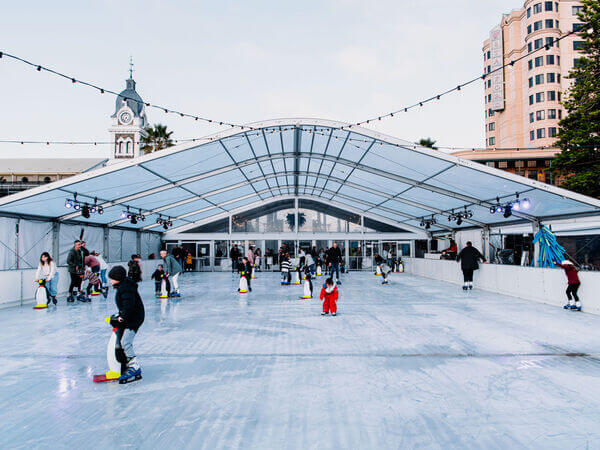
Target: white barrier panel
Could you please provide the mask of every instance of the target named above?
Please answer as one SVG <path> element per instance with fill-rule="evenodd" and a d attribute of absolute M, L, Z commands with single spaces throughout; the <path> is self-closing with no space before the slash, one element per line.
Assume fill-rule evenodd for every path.
<path fill-rule="evenodd" d="M 565 292 L 567 287 L 567 280 L 563 270 L 557 269 L 526 267 L 510 265 L 480 264 L 480 269 L 475 271 L 474 278 L 475 288 L 562 307 L 566 303 L 567 299 Z M 458 285 L 463 285 L 463 278 L 459 263 L 455 261 L 412 258 L 404 257 L 405 272 L 420 276 L 444 281 Z M 582 310 L 586 312 L 600 315 L 600 272 L 579 272 L 581 286 L 578 292 L 582 305 Z"/>
<path fill-rule="evenodd" d="M 36 269 L 24 269 L 20 270 L 12 270 L 0 271 L 0 285 L 2 288 L 0 291 L 0 308 L 24 304 L 33 304 L 37 285 L 35 282 Z M 66 295 L 70 282 L 70 278 L 67 267 L 58 267 L 59 279 L 58 288 L 57 290 L 59 295 Z M 144 281 L 149 280 L 157 265 L 162 262 L 159 258 L 154 260 L 145 260 L 141 261 L 142 277 Z M 108 263 L 109 269 L 116 265 L 122 265 L 127 270 L 127 262 L 118 262 L 116 263 Z"/>

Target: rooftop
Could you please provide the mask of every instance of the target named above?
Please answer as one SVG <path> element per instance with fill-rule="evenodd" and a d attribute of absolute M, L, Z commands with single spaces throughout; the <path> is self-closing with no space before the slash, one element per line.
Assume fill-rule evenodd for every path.
<path fill-rule="evenodd" d="M 70 174 L 79 173 L 96 166 L 107 160 L 104 158 L 4 158 L 0 160 L 0 174 L 7 174 L 13 173 L 17 174 L 34 173 L 45 174 L 66 173 Z"/>

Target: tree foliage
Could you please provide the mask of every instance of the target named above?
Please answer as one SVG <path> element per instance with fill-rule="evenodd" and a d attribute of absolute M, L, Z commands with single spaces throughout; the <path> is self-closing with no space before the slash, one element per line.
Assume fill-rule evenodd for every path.
<path fill-rule="evenodd" d="M 563 102 L 567 115 L 559 124 L 559 134 L 556 144 L 562 151 L 553 161 L 551 168 L 561 181 L 561 187 L 591 196 L 600 198 L 600 2 L 596 0 L 582 0 L 583 9 L 579 16 L 579 22 L 583 24 L 575 39 L 583 42 L 581 57 L 569 74 L 572 84 Z M 562 45 L 568 45 L 564 40 Z"/>
<path fill-rule="evenodd" d="M 437 149 L 438 148 L 434 146 L 436 142 L 436 141 L 428 137 L 429 138 L 423 138 L 418 141 L 418 144 L 421 146 L 430 148 L 435 149 Z"/>
<path fill-rule="evenodd" d="M 141 148 L 144 153 L 150 153 L 170 147 L 174 145 L 171 138 L 173 131 L 167 131 L 167 126 L 160 124 L 154 124 L 153 127 L 149 127 L 145 128 L 146 136 L 142 137 L 142 146 Z"/>

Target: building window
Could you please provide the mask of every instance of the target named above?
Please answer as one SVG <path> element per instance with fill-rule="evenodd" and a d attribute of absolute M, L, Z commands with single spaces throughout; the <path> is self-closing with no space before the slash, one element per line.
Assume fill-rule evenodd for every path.
<path fill-rule="evenodd" d="M 495 122 L 491 122 L 490 124 L 489 122 L 488 129 L 490 131 L 494 131 L 495 129 Z"/>
<path fill-rule="evenodd" d="M 584 41 L 574 41 L 573 44 L 573 50 L 578 51 L 579 51 L 583 50 L 584 46 Z"/>
<path fill-rule="evenodd" d="M 547 93 L 547 97 L 548 101 L 556 101 L 556 91 L 548 91 Z"/>
<path fill-rule="evenodd" d="M 131 142 L 129 141 L 127 141 L 126 144 L 126 154 L 129 154 L 130 152 L 130 146 Z"/>
<path fill-rule="evenodd" d="M 491 103 L 491 96 L 492 98 L 491 94 L 488 94 L 488 96 L 487 101 Z"/>
<path fill-rule="evenodd" d="M 495 162 L 486 162 L 486 165 L 490 167 L 495 167 Z"/>
<path fill-rule="evenodd" d="M 555 61 L 554 55 L 546 55 L 546 64 L 549 65 L 554 65 L 554 61 Z"/>
<path fill-rule="evenodd" d="M 490 78 L 487 82 L 488 88 L 491 88 L 491 80 Z"/>
<path fill-rule="evenodd" d="M 575 67 L 579 67 L 581 65 L 580 60 L 579 58 L 575 58 L 573 61 L 573 66 Z"/>
<path fill-rule="evenodd" d="M 528 44 L 528 51 L 530 54 L 533 50 L 532 44 L 530 41 Z"/>
<path fill-rule="evenodd" d="M 544 164 L 546 168 L 547 167 L 550 167 L 551 165 L 551 160 L 545 160 Z"/>
<path fill-rule="evenodd" d="M 559 29 L 560 28 L 559 26 L 559 22 L 557 19 L 555 22 L 555 28 Z"/>
<path fill-rule="evenodd" d="M 498 168 L 502 169 L 506 169 L 508 166 L 508 165 L 507 161 L 499 161 L 498 166 Z"/>
<path fill-rule="evenodd" d="M 534 40 L 534 47 L 536 50 L 541 48 L 542 46 L 543 48 L 543 39 L 541 38 Z"/>
<path fill-rule="evenodd" d="M 532 77 L 530 77 L 528 81 L 529 81 L 529 88 L 533 87 L 534 83 L 534 78 Z"/>
<path fill-rule="evenodd" d="M 534 14 L 541 13 L 542 11 L 542 4 L 540 3 L 533 5 L 533 12 Z"/>
<path fill-rule="evenodd" d="M 532 180 L 537 180 L 537 171 L 528 171 L 528 178 Z"/>
<path fill-rule="evenodd" d="M 529 116 L 530 120 L 529 119 L 530 123 L 533 123 L 535 119 L 534 118 L 534 114 L 532 111 Z"/>
<path fill-rule="evenodd" d="M 487 59 L 490 59 L 491 57 L 491 52 L 489 49 L 487 52 Z"/>
<path fill-rule="evenodd" d="M 545 42 L 547 47 L 554 47 L 555 43 L 555 41 L 553 37 L 546 37 L 546 38 Z"/>
<path fill-rule="evenodd" d="M 537 103 L 544 102 L 544 92 L 540 92 L 535 94 L 536 102 Z"/>
<path fill-rule="evenodd" d="M 535 96 L 531 95 L 529 97 L 529 105 L 533 105 L 534 103 L 534 97 Z"/>
<path fill-rule="evenodd" d="M 545 112 L 544 110 L 540 110 L 536 112 L 536 119 L 537 121 L 544 120 L 545 118 Z"/>
<path fill-rule="evenodd" d="M 558 112 L 558 118 L 559 120 L 562 119 L 562 110 L 559 109 Z"/>
<path fill-rule="evenodd" d="M 556 64 L 559 65 L 560 65 L 560 57 L 558 54 L 556 57 Z"/>
<path fill-rule="evenodd" d="M 556 74 L 554 73 L 546 73 L 547 83 L 554 83 L 556 80 Z"/>
<path fill-rule="evenodd" d="M 489 145 L 491 146 L 495 145 L 495 137 L 490 137 L 489 140 Z"/>
<path fill-rule="evenodd" d="M 532 32 L 532 27 L 533 26 L 529 25 L 527 27 L 527 34 L 531 34 Z"/>
<path fill-rule="evenodd" d="M 557 135 L 557 128 L 555 127 L 552 127 L 548 128 L 548 136 L 551 137 L 556 137 Z"/>
<path fill-rule="evenodd" d="M 584 24 L 582 23 L 574 23 L 572 28 L 574 32 L 578 32 L 583 30 L 584 28 Z"/>
<path fill-rule="evenodd" d="M 495 112 L 491 109 L 489 109 L 488 113 L 488 117 L 491 117 L 495 115 Z"/>
<path fill-rule="evenodd" d="M 552 19 L 546 19 L 545 22 L 545 28 L 554 28 L 554 20 Z"/>
<path fill-rule="evenodd" d="M 119 141 L 118 146 L 118 153 L 121 154 L 122 154 L 122 150 L 123 142 L 121 141 Z"/>
<path fill-rule="evenodd" d="M 534 31 L 537 31 L 542 29 L 543 27 L 543 22 L 541 21 L 535 21 L 533 25 Z"/>
<path fill-rule="evenodd" d="M 50 183 L 52 181 L 50 177 L 49 176 L 45 176 L 43 181 L 45 182 L 43 183 Z"/>
<path fill-rule="evenodd" d="M 527 11 L 527 17 L 530 18 L 531 16 L 531 8 L 528 8 Z"/>
<path fill-rule="evenodd" d="M 577 16 L 579 14 L 583 12 L 583 6 L 572 6 L 572 14 L 573 16 Z"/>
<path fill-rule="evenodd" d="M 535 140 L 535 131 L 531 130 L 530 133 L 530 140 L 533 141 Z"/>
<path fill-rule="evenodd" d="M 533 68 L 533 60 L 529 60 L 528 63 L 528 70 L 532 70 Z"/>
<path fill-rule="evenodd" d="M 545 128 L 539 128 L 541 129 L 537 129 L 537 134 L 536 132 L 537 139 L 540 139 L 545 138 L 545 134 L 546 132 Z"/>
<path fill-rule="evenodd" d="M 548 119 L 556 119 L 557 115 L 556 113 L 556 109 L 549 109 L 548 112 Z"/>
<path fill-rule="evenodd" d="M 537 161 L 535 160 L 528 160 L 527 163 L 527 167 L 529 168 L 533 168 L 537 167 Z"/>
<path fill-rule="evenodd" d="M 544 74 L 539 74 L 535 76 L 535 83 L 536 85 L 543 84 L 544 82 Z"/>
<path fill-rule="evenodd" d="M 29 179 L 28 181 L 28 177 L 22 177 L 21 180 L 22 183 L 28 183 Z"/>
<path fill-rule="evenodd" d="M 543 56 L 540 56 L 535 58 L 535 67 L 539 67 L 544 65 L 544 61 Z"/>
<path fill-rule="evenodd" d="M 545 11 L 553 11 L 553 2 L 551 1 L 545 1 Z"/>

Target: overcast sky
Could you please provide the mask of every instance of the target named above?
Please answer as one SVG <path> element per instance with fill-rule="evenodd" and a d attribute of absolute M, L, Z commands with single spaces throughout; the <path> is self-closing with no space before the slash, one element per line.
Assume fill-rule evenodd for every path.
<path fill-rule="evenodd" d="M 242 123 L 281 117 L 314 117 L 348 121 L 356 121 L 388 112 L 435 94 L 482 73 L 482 42 L 504 13 L 523 4 L 518 0 L 381 0 L 370 2 L 349 0 L 285 1 L 133 1 L 112 0 L 88 2 L 48 1 L 4 2 L 1 13 L 0 50 L 118 91 L 124 88 L 129 56 L 133 54 L 138 91 L 145 101 L 208 117 Z M 35 70 L 3 57 L 0 61 L 0 139 L 108 140 L 109 117 L 114 111 L 114 98 Z M 484 146 L 484 121 L 483 84 L 478 83 L 428 106 L 370 127 L 388 134 L 413 141 L 430 136 L 442 145 Z M 101 157 L 108 155 L 108 147 L 23 146 L 0 143 L 1 157 L 36 156 L 78 156 Z M 150 123 L 165 123 L 177 138 L 200 137 L 219 129 L 151 110 L 147 111 Z"/>

